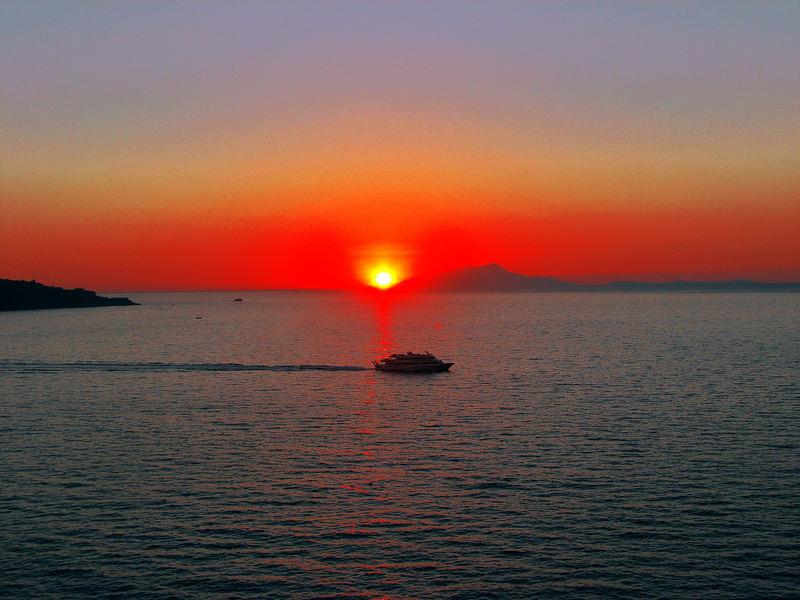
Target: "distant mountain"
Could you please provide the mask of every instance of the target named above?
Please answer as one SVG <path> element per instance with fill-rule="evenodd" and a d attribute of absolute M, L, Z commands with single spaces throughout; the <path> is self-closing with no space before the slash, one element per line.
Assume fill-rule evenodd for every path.
<path fill-rule="evenodd" d="M 724 281 L 675 281 L 659 283 L 654 283 L 631 281 L 616 281 L 606 285 L 590 286 L 583 286 L 592 289 L 596 288 L 601 291 L 699 291 L 722 292 L 757 292 L 761 291 L 800 292 L 800 282 L 760 282 L 744 279 Z"/>
<path fill-rule="evenodd" d="M 531 277 L 511 272 L 496 264 L 492 263 L 483 266 L 469 267 L 455 270 L 432 276 L 412 278 L 396 285 L 393 289 L 434 292 L 530 292 L 553 291 L 575 291 L 583 286 L 567 283 L 551 277 Z"/>
<path fill-rule="evenodd" d="M 411 278 L 396 285 L 393 289 L 400 291 L 446 292 L 526 292 L 585 291 L 616 292 L 639 291 L 707 291 L 729 292 L 760 291 L 800 292 L 800 282 L 778 283 L 763 283 L 742 279 L 730 281 L 679 281 L 660 283 L 652 283 L 632 281 L 616 281 L 609 284 L 592 285 L 568 283 L 552 277 L 527 276 L 511 272 L 496 264 L 491 263 L 483 266 L 463 268 L 432 276 Z"/>
<path fill-rule="evenodd" d="M 136 303 L 125 297 L 110 298 L 99 296 L 94 292 L 86 290 L 80 288 L 69 290 L 53 286 L 48 286 L 32 281 L 20 281 L 4 279 L 0 279 L 0 311 L 63 308 L 72 308 L 106 306 L 117 306 L 136 305 Z"/>

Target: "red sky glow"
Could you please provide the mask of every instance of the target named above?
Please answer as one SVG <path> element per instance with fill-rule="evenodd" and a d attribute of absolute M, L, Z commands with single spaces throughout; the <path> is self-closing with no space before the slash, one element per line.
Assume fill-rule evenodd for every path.
<path fill-rule="evenodd" d="M 513 271 L 578 281 L 753 278 L 764 281 L 800 280 L 800 46 L 800 7 L 794 3 L 501 3 L 411 2 L 397 3 L 5 3 L 0 10 L 0 276 L 96 290 L 348 288 L 372 283 L 378 270 L 388 270 L 395 280 L 494 261 Z"/>

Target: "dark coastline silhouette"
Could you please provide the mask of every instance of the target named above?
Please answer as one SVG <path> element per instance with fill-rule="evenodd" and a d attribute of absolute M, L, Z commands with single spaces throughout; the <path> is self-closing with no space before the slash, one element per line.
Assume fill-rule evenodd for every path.
<path fill-rule="evenodd" d="M 782 292 L 800 292 L 800 282 L 766 283 L 742 279 L 727 281 L 675 281 L 659 283 L 653 283 L 633 281 L 617 281 L 607 284 L 578 284 L 566 282 L 552 277 L 527 276 L 511 272 L 496 264 L 492 263 L 482 266 L 463 268 L 432 276 L 411 278 L 396 285 L 393 289 L 399 291 L 448 292 L 574 292 L 696 292 L 700 291 L 713 292 L 757 292 L 761 291 Z"/>
<path fill-rule="evenodd" d="M 44 285 L 35 281 L 23 281 L 0 279 L 0 311 L 25 310 L 64 308 L 76 308 L 110 306 L 129 306 L 138 304 L 125 297 L 110 298 L 97 295 L 95 292 L 79 288 L 69 290 L 60 287 Z"/>

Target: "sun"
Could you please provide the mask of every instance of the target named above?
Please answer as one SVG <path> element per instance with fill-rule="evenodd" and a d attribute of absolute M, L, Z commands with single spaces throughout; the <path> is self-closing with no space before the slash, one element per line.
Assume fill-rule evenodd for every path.
<path fill-rule="evenodd" d="M 395 286 L 400 282 L 404 281 L 406 274 L 406 267 L 394 261 L 375 259 L 368 261 L 364 260 L 358 268 L 363 278 L 361 281 L 368 286 L 381 290 L 386 290 Z"/>
<path fill-rule="evenodd" d="M 383 288 L 389 287 L 392 283 L 393 279 L 391 274 L 385 271 L 381 271 L 375 275 L 375 282 L 378 287 Z"/>

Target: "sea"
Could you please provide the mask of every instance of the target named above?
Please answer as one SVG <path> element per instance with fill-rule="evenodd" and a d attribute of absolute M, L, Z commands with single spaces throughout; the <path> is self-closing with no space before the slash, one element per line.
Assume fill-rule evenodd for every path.
<path fill-rule="evenodd" d="M 339 292 L 244 292 L 128 293 L 140 306 L 0 313 L 0 599 L 289 599 L 782 598 L 800 598 L 800 293 L 620 293 L 424 294 L 401 296 Z M 371 358 L 405 350 L 428 351 L 455 363 L 450 372 L 422 376 L 371 371 Z"/>

